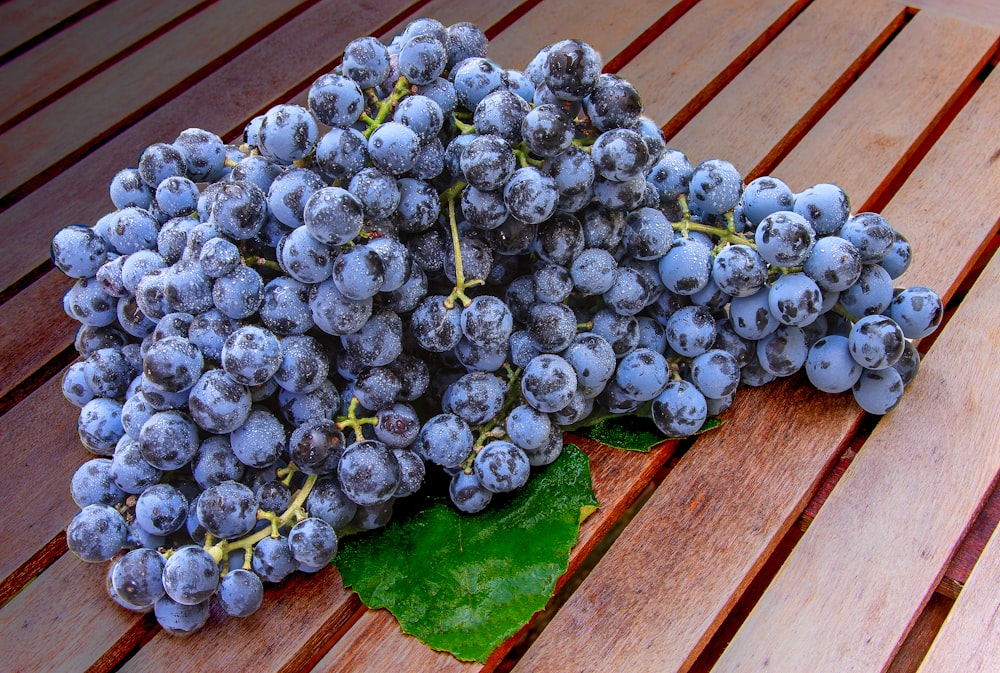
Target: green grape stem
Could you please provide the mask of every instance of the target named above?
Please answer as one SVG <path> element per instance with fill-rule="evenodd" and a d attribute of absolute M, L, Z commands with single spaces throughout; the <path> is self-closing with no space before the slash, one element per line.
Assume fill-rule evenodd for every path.
<path fill-rule="evenodd" d="M 318 479 L 318 475 L 308 475 L 303 485 L 295 494 L 285 511 L 281 515 L 259 509 L 257 519 L 270 521 L 271 525 L 241 538 L 230 540 L 220 540 L 216 543 L 211 535 L 207 535 L 204 548 L 213 558 L 216 562 L 221 564 L 233 550 L 243 550 L 245 554 L 245 563 L 249 563 L 250 552 L 255 544 L 266 537 L 278 538 L 281 529 L 286 527 L 301 514 L 305 501 Z"/>
<path fill-rule="evenodd" d="M 441 194 L 441 200 L 447 203 L 451 236 L 455 263 L 455 271 L 456 279 L 454 288 L 449 296 L 445 299 L 444 304 L 446 308 L 453 308 L 456 301 L 460 302 L 464 308 L 473 300 L 466 294 L 465 289 L 483 284 L 485 281 L 481 279 L 466 280 L 463 269 L 455 205 L 455 201 L 459 196 L 466 185 L 466 183 L 460 181 Z"/>
<path fill-rule="evenodd" d="M 384 123 L 391 112 L 402 99 L 411 92 L 411 85 L 402 75 L 397 81 L 393 91 L 386 99 L 378 102 L 378 108 L 374 118 L 365 113 L 362 114 L 360 118 L 367 126 L 362 134 L 368 139 L 374 131 L 376 129 Z"/>
<path fill-rule="evenodd" d="M 740 244 L 756 249 L 756 243 L 736 231 L 732 212 L 724 213 L 727 225 L 723 227 L 703 224 L 692 221 L 685 195 L 679 195 L 678 200 L 682 213 L 681 221 L 672 223 L 672 227 L 686 237 L 693 231 L 704 233 L 719 239 L 719 248 L 729 244 Z"/>
<path fill-rule="evenodd" d="M 471 473 L 475 457 L 488 441 L 502 439 L 507 436 L 503 422 L 512 410 L 521 400 L 520 382 L 523 369 L 506 364 L 504 367 L 507 375 L 507 383 L 508 387 L 504 402 L 499 412 L 491 420 L 475 429 L 478 433 L 469 455 L 460 464 L 461 469 L 467 473 Z"/>
<path fill-rule="evenodd" d="M 360 402 L 356 396 L 352 396 L 351 402 L 349 403 L 347 415 L 339 417 L 336 423 L 339 429 L 343 432 L 349 429 L 353 430 L 357 438 L 362 438 L 362 430 L 364 425 L 378 425 L 378 417 L 363 417 L 359 418 L 357 415 L 357 408 Z"/>

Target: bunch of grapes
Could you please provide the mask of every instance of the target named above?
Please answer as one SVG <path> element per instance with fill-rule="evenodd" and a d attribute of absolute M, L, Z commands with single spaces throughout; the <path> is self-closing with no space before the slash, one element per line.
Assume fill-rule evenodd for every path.
<path fill-rule="evenodd" d="M 893 407 L 920 364 L 911 342 L 933 331 L 941 319 L 941 301 L 928 288 L 893 289 L 911 259 L 908 241 L 876 213 L 851 213 L 847 196 L 837 185 L 819 184 L 797 193 L 772 176 L 745 183 L 731 163 L 714 159 L 693 166 L 642 113 L 641 97 L 628 81 L 602 71 L 600 56 L 583 41 L 565 40 L 543 48 L 522 73 L 488 59 L 486 36 L 473 24 L 418 19 L 387 45 L 369 36 L 348 43 L 340 65 L 311 85 L 307 106 L 279 104 L 248 124 L 239 147 L 201 129 L 186 129 L 171 143 L 154 143 L 109 183 L 113 210 L 92 226 L 70 225 L 53 236 L 52 261 L 76 282 L 64 296 L 64 311 L 82 323 L 75 342 L 81 357 L 64 375 L 63 393 L 80 408 L 79 436 L 93 457 L 74 474 L 70 492 L 81 510 L 66 529 L 69 549 L 87 562 L 113 561 L 107 578 L 110 597 L 131 610 L 150 610 L 170 632 L 188 633 L 205 623 L 213 597 L 227 614 L 246 617 L 261 604 L 264 582 L 280 582 L 293 571 L 315 572 L 335 558 L 339 536 L 386 525 L 395 501 L 421 489 L 428 469 L 446 472 L 453 505 L 471 514 L 526 483 L 533 468 L 554 462 L 563 448 L 563 429 L 606 414 L 647 414 L 667 437 L 688 436 L 730 405 L 741 383 L 754 387 L 801 370 L 824 392 L 852 391 L 862 409 L 881 415 Z"/>

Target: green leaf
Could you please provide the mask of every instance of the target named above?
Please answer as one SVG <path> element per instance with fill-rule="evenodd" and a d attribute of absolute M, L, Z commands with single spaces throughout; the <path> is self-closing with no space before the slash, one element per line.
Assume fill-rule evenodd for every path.
<path fill-rule="evenodd" d="M 343 538 L 336 562 L 346 586 L 353 588 L 369 608 L 387 607 L 396 617 L 404 632 L 414 635 L 434 649 L 449 651 L 460 659 L 484 662 L 491 652 L 528 622 L 533 614 L 544 607 L 554 590 L 556 580 L 566 571 L 571 548 L 576 544 L 581 516 L 598 505 L 592 490 L 588 457 L 569 443 L 557 461 L 536 473 L 517 494 L 500 502 L 495 500 L 485 512 L 469 516 L 457 511 L 438 487 L 403 513 L 397 512 L 386 529 Z"/>
<path fill-rule="evenodd" d="M 605 417 L 590 425 L 573 430 L 578 434 L 614 448 L 640 452 L 647 452 L 666 441 L 676 441 L 677 438 L 666 438 L 663 434 L 649 418 L 636 415 L 620 415 Z M 717 418 L 709 418 L 695 434 L 701 434 L 721 426 L 723 422 Z"/>
<path fill-rule="evenodd" d="M 630 415 L 628 416 L 613 416 L 605 418 L 593 425 L 576 430 L 576 432 L 593 440 L 615 448 L 641 452 L 647 452 L 656 446 L 668 440 L 650 419 Z"/>

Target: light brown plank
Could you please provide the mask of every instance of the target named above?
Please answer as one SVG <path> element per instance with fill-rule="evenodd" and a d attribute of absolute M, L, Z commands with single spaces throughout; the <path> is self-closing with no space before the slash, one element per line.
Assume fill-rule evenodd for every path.
<path fill-rule="evenodd" d="M 968 21 L 1000 30 L 1000 0 L 962 0 L 958 2 L 951 0 L 918 0 L 909 4 L 922 9 L 930 9 L 962 18 Z"/>
<path fill-rule="evenodd" d="M 741 390 L 722 427 L 699 438 L 662 483 L 589 576 L 556 615 L 514 671 L 685 670 L 692 663 L 782 535 L 791 526 L 830 461 L 839 453 L 835 436 L 854 425 L 857 414 L 852 400 L 807 389 L 797 381 L 788 380 L 760 389 Z"/>
<path fill-rule="evenodd" d="M 1000 418 L 994 413 L 1000 382 L 1000 370 L 994 366 L 993 346 L 1000 337 L 1000 321 L 994 308 L 1000 299 L 1000 257 L 987 267 L 923 362 L 919 376 L 907 389 L 903 407 L 882 419 L 716 666 L 716 672 L 828 670 L 881 671 L 887 665 L 942 575 L 945 564 L 981 504 L 1000 467 L 1000 443 L 982 440 L 1000 434 Z M 985 615 L 996 614 L 995 590 L 992 609 Z"/>
<path fill-rule="evenodd" d="M 51 171 L 63 161 L 89 146 L 143 108 L 170 94 L 171 90 L 248 39 L 249 34 L 279 19 L 299 3 L 294 0 L 280 0 L 259 5 L 253 12 L 247 12 L 239 0 L 220 0 L 173 30 L 161 36 L 141 51 L 110 68 L 0 135 L 0 154 L 21 157 L 20 161 L 6 164 L 0 175 L 0 195 L 4 196 L 45 171 Z"/>
<path fill-rule="evenodd" d="M 42 4 L 35 0 L 12 0 L 0 6 L 0 54 L 4 54 L 43 33 L 92 4 L 94 0 L 48 0 Z"/>
<path fill-rule="evenodd" d="M 879 198 L 886 184 L 912 156 L 917 147 L 946 113 L 951 103 L 974 78 L 996 49 L 998 32 L 928 10 L 918 13 L 903 29 L 875 62 L 772 172 L 797 191 L 819 182 L 833 182 L 846 190 L 855 211 L 865 210 L 865 202 Z M 871 193 L 864 201 L 853 196 L 863 190 Z M 857 167 L 861 153 L 864 160 Z"/>
<path fill-rule="evenodd" d="M 0 637 L 4 643 L 3 668 L 20 673 L 109 671 L 122 656 L 138 644 L 155 627 L 151 620 L 116 606 L 104 591 L 107 564 L 87 564 L 69 554 L 60 559 L 43 574 L 43 578 L 29 585 L 0 610 Z"/>
<path fill-rule="evenodd" d="M 265 600 L 257 612 L 245 619 L 228 618 L 214 603 L 208 623 L 200 630 L 187 637 L 179 638 L 160 631 L 118 670 L 131 673 L 142 671 L 160 673 L 182 662 L 184 671 L 211 673 L 228 670 L 243 670 L 251 661 L 255 671 L 273 671 L 290 672 L 304 670 L 327 650 L 329 640 L 351 623 L 361 606 L 355 594 L 345 591 L 339 573 L 331 566 L 315 574 L 296 573 L 280 584 L 266 586 Z"/>
<path fill-rule="evenodd" d="M 117 1 L 64 30 L 3 66 L 0 70 L 0 90 L 6 92 L 0 100 L 0 126 L 7 125 L 11 118 L 22 113 L 136 42 L 204 1 L 200 0 L 186 0 L 179 2 L 144 4 Z"/>
<path fill-rule="evenodd" d="M 324 0 L 260 40 L 232 60 L 132 126 L 0 214 L 0 238 L 5 241 L 5 254 L 0 265 L 0 287 L 6 287 L 48 259 L 48 242 L 58 228 L 73 223 L 93 224 L 99 217 L 113 209 L 107 190 L 111 177 L 121 168 L 135 165 L 140 150 L 153 142 L 170 142 L 186 127 L 206 128 L 228 139 L 240 134 L 248 119 L 276 102 L 286 102 L 288 93 L 310 85 L 317 74 L 333 62 L 350 39 L 374 30 L 411 4 L 410 0 L 365 3 L 345 16 L 341 2 Z M 219 95 L 224 91 L 240 93 L 231 95 Z M 315 27 L 326 26 L 325 33 Z"/>
<path fill-rule="evenodd" d="M 677 23 L 650 44 L 618 73 L 629 81 L 646 83 L 640 89 L 645 109 L 645 115 L 657 122 L 669 138 L 685 123 L 774 38 L 805 3 L 786 0 L 769 0 L 765 2 L 736 3 L 726 0 L 703 0 L 686 13 Z M 704 49 L 706 35 L 727 35 L 727 39 L 714 41 L 710 49 Z"/>
<path fill-rule="evenodd" d="M 636 500 L 655 474 L 674 452 L 677 442 L 665 442 L 648 453 L 631 452 L 611 448 L 568 432 L 566 441 L 574 443 L 589 456 L 592 482 L 600 508 L 582 524 L 577 544 L 572 551 L 567 571 L 557 582 L 556 592 L 608 533 L 623 514 Z M 395 670 L 396 661 L 407 661 L 408 671 L 492 671 L 503 659 L 513 645 L 516 637 L 509 640 L 492 654 L 484 666 L 462 663 L 450 656 L 446 659 L 413 637 L 403 634 L 392 615 L 386 609 L 368 612 L 317 666 L 317 671 L 354 670 L 365 671 Z M 348 660 L 354 668 L 339 668 Z"/>
<path fill-rule="evenodd" d="M 1000 132 L 996 112 L 1000 107 L 1000 78 L 995 70 L 907 179 L 883 210 L 885 217 L 906 235 L 915 251 L 913 265 L 900 280 L 907 286 L 920 285 L 934 287 L 942 296 L 951 297 L 974 262 L 976 256 L 986 245 L 1000 218 L 996 208 L 996 186 L 1000 184 Z M 941 230 L 947 228 L 946 244 L 942 243 Z M 943 278 L 950 279 L 947 285 L 940 284 Z"/>
<path fill-rule="evenodd" d="M 0 396 L 6 395 L 13 388 L 55 355 L 71 344 L 80 324 L 66 315 L 62 308 L 62 297 L 72 286 L 74 281 L 56 271 L 44 276 L 0 306 L 0 324 L 9 325 L 0 335 L 0 350 L 8 358 L 0 374 Z"/>
<path fill-rule="evenodd" d="M 687 153 L 693 163 L 718 157 L 729 161 L 748 177 L 784 150 L 850 81 L 857 72 L 884 41 L 903 21 L 904 11 L 902 5 L 889 1 L 851 0 L 847 2 L 818 0 L 806 8 L 788 27 L 692 120 L 668 140 L 669 144 Z"/>
<path fill-rule="evenodd" d="M 352 627 L 312 669 L 313 673 L 328 673 L 354 671 L 397 671 L 409 673 L 472 673 L 480 668 L 475 662 L 462 662 L 448 653 L 433 650 L 415 638 L 402 633 L 396 620 L 386 609 L 366 611 Z"/>
<path fill-rule="evenodd" d="M 684 670 L 690 663 L 812 493 L 825 472 L 840 453 L 860 415 L 852 400 L 810 392 L 793 381 L 742 392 L 723 429 L 701 438 L 667 478 L 591 576 L 546 629 L 516 670 L 591 670 L 591 665 Z M 996 218 L 997 208 L 987 189 L 968 205 L 985 219 Z M 943 184 L 966 174 L 962 167 L 937 165 Z M 928 280 L 935 286 L 951 283 L 956 268 Z M 972 163 L 992 155 L 980 146 Z M 926 227 L 928 237 L 939 225 L 913 223 L 915 228 Z M 690 503 L 705 510 L 692 513 L 687 508 Z M 708 134 L 697 143 L 717 142 Z M 906 400 L 896 414 L 905 415 Z M 799 461 L 793 468 L 785 464 L 792 460 Z"/>
<path fill-rule="evenodd" d="M 920 667 L 918 673 L 986 673 L 1000 669 L 1000 592 L 996 591 L 1000 583 L 1000 528 L 991 537 L 969 579 L 955 603 Z"/>
<path fill-rule="evenodd" d="M 6 524 L 0 528 L 0 586 L 4 586 L 3 595 L 10 595 L 5 584 L 11 574 L 54 538 L 60 535 L 78 509 L 69 494 L 70 477 L 80 464 L 92 457 L 80 443 L 76 430 L 79 410 L 62 397 L 60 373 L 0 418 L 0 462 L 3 466 L 2 490 L 12 503 L 23 503 L 5 510 Z M 45 497 L 39 497 L 40 476 L 50 485 L 44 489 Z"/>
<path fill-rule="evenodd" d="M 687 4 L 685 0 L 637 0 L 628 4 L 628 11 L 622 11 L 622 6 L 612 2 L 588 3 L 584 6 L 573 0 L 548 0 L 539 4 L 490 43 L 489 56 L 505 67 L 523 69 L 540 48 L 554 42 L 572 37 L 587 42 L 601 54 L 604 63 L 641 35 L 650 24 L 678 7 Z"/>

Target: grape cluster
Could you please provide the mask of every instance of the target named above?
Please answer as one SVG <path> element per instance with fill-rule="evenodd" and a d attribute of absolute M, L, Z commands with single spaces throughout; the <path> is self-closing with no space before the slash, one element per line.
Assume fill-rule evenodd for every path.
<path fill-rule="evenodd" d="M 547 46 L 521 71 L 505 69 L 487 57 L 487 39 L 478 26 L 417 19 L 387 45 L 367 36 L 348 43 L 341 64 L 311 85 L 307 106 L 280 104 L 249 122 L 238 147 L 203 129 L 186 129 L 172 143 L 154 143 L 110 181 L 111 211 L 92 226 L 72 225 L 54 234 L 54 265 L 76 280 L 62 300 L 66 313 L 82 323 L 75 342 L 81 358 L 66 371 L 62 390 L 79 409 L 79 436 L 93 457 L 74 474 L 70 493 L 81 509 L 66 529 L 69 549 L 86 562 L 110 561 L 109 596 L 131 610 L 152 610 L 167 631 L 186 634 L 202 626 L 214 599 L 228 615 L 247 617 L 261 604 L 264 582 L 279 582 L 296 570 L 314 573 L 335 558 L 339 535 L 385 526 L 396 501 L 420 490 L 428 469 L 443 471 L 455 507 L 476 513 L 561 455 L 564 429 L 609 414 L 648 414 L 667 437 L 689 436 L 730 406 L 740 384 L 756 386 L 800 371 L 824 392 L 851 391 L 863 409 L 880 415 L 893 407 L 920 364 L 912 342 L 932 332 L 941 319 L 941 301 L 928 288 L 893 289 L 910 262 L 907 240 L 876 213 L 851 213 L 847 195 L 836 185 L 819 184 L 797 193 L 773 176 L 745 182 L 734 166 L 720 159 L 692 165 L 642 113 L 641 97 L 628 81 L 602 71 L 600 55 L 583 41 L 565 40 Z"/>

